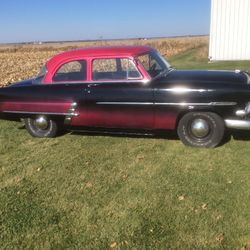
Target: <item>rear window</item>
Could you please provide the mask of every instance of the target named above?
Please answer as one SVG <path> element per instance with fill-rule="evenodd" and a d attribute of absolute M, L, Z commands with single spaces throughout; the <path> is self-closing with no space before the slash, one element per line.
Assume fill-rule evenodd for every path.
<path fill-rule="evenodd" d="M 64 64 L 60 67 L 54 75 L 52 80 L 55 82 L 70 82 L 81 81 L 85 81 L 87 77 L 86 72 L 86 61 L 84 60 L 75 60 L 77 61 L 72 61 Z"/>
<path fill-rule="evenodd" d="M 107 80 L 124 80 L 141 79 L 142 76 L 134 64 L 130 59 L 122 58 L 117 58 L 111 59 L 113 58 L 109 59 L 96 59 L 93 61 L 92 68 L 92 78 L 94 81 Z"/>

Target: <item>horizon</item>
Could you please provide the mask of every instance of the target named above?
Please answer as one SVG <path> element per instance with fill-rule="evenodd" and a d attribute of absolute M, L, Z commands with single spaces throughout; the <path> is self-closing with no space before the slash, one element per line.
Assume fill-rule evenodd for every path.
<path fill-rule="evenodd" d="M 63 0 L 55 0 L 52 2 L 45 0 L 42 2 L 27 0 L 21 2 L 16 0 L 5 1 L 1 4 L 0 17 L 0 27 L 1 31 L 0 44 L 18 44 L 40 42 L 44 43 L 49 42 L 62 42 L 110 40 L 120 40 L 145 38 L 149 39 L 207 35 L 210 29 L 210 13 L 211 5 L 210 0 L 204 0 L 199 2 L 193 0 L 187 1 L 183 0 L 169 1 L 156 0 L 150 4 L 142 0 L 135 1 L 127 0 L 126 3 L 113 0 L 106 0 L 105 2 L 100 0 L 87 0 L 84 2 L 77 0 L 70 2 Z"/>
<path fill-rule="evenodd" d="M 167 39 L 178 38 L 197 37 L 209 37 L 209 34 L 199 34 L 197 35 L 184 35 L 176 36 L 158 37 L 138 37 L 128 38 L 102 39 L 95 39 L 77 40 L 66 40 L 44 41 L 30 41 L 18 42 L 0 43 L 0 45 L 28 45 L 33 44 L 38 45 L 42 44 L 59 43 L 71 43 L 86 42 L 111 41 L 124 41 L 129 40 L 127 41 L 138 40 L 148 40 Z"/>

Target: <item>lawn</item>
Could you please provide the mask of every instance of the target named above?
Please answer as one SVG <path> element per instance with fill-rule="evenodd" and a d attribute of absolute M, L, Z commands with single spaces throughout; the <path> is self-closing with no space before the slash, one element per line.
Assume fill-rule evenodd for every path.
<path fill-rule="evenodd" d="M 215 149 L 196 149 L 183 146 L 179 140 L 166 136 L 120 136 L 94 135 L 70 133 L 53 139 L 36 139 L 29 136 L 20 123 L 0 121 L 0 249 L 172 249 L 250 249 L 250 140 L 233 138 L 228 142 Z M 198 57 L 203 48 L 189 50 L 168 60 L 175 66 L 181 68 L 231 69 L 239 68 L 250 69 L 250 62 L 207 63 L 206 57 Z"/>

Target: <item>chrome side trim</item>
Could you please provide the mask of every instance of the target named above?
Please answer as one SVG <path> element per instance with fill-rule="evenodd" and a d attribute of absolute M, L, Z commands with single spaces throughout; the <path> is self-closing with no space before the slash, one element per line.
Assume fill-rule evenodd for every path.
<path fill-rule="evenodd" d="M 180 94 L 192 92 L 197 92 L 201 93 L 206 92 L 212 92 L 215 90 L 211 89 L 191 89 L 183 87 L 176 87 L 174 88 L 166 89 L 163 91 L 172 92 L 173 92 L 177 94 Z"/>
<path fill-rule="evenodd" d="M 236 129 L 246 130 L 250 130 L 250 120 L 236 120 L 226 119 L 225 122 L 225 124 L 227 128 Z"/>
<path fill-rule="evenodd" d="M 154 103 L 152 102 L 98 102 L 95 104 L 104 105 L 154 105 Z"/>
<path fill-rule="evenodd" d="M 3 111 L 3 113 L 7 113 L 20 114 L 33 114 L 37 115 L 35 114 L 44 115 L 66 115 L 69 113 L 63 113 L 47 112 L 38 112 L 22 111 Z"/>
<path fill-rule="evenodd" d="M 77 103 L 75 102 L 73 103 L 72 103 L 69 109 L 67 114 L 66 115 L 64 122 L 64 124 L 69 124 L 74 116 L 78 116 L 78 115 L 75 111 L 77 107 Z"/>
<path fill-rule="evenodd" d="M 219 102 L 201 103 L 187 103 L 183 102 L 179 103 L 165 103 L 141 102 L 98 102 L 95 104 L 102 105 L 155 105 L 160 106 L 158 105 L 169 106 L 234 106 L 238 104 L 235 102 Z"/>
<path fill-rule="evenodd" d="M 237 105 L 237 102 L 211 102 L 210 105 L 213 106 L 233 106 Z"/>
<path fill-rule="evenodd" d="M 201 103 L 188 103 L 182 102 L 180 103 L 154 103 L 157 105 L 175 106 L 233 106 L 238 104 L 235 102 L 217 102 Z"/>

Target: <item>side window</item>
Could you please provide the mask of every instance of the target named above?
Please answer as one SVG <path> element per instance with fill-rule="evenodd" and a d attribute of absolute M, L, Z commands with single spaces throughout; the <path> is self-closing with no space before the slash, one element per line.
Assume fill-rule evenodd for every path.
<path fill-rule="evenodd" d="M 64 82 L 73 81 L 71 82 L 78 81 L 85 81 L 86 79 L 86 61 L 84 60 L 80 60 L 76 61 L 73 61 L 63 64 L 57 71 L 52 78 L 53 82 Z"/>
<path fill-rule="evenodd" d="M 138 56 L 138 58 L 140 62 L 151 77 L 154 77 L 164 70 L 165 65 L 163 66 L 161 62 L 160 63 L 158 56 L 157 58 L 155 54 L 144 54 L 146 55 L 142 55 Z"/>
<path fill-rule="evenodd" d="M 92 68 L 92 79 L 96 81 L 101 80 L 126 80 L 137 79 L 141 79 L 141 75 L 140 73 L 132 61 L 128 59 L 122 58 L 124 59 L 118 58 L 114 59 L 96 59 L 93 61 Z"/>

